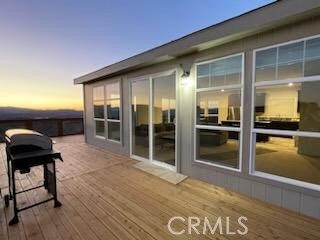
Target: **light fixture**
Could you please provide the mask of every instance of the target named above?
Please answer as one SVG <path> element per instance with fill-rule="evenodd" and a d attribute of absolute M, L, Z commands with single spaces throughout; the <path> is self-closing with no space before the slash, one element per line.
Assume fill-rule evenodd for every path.
<path fill-rule="evenodd" d="M 184 86 L 191 86 L 192 83 L 190 77 L 190 72 L 185 70 L 184 70 L 182 75 L 181 76 L 181 85 Z"/>
<path fill-rule="evenodd" d="M 224 92 L 226 90 L 222 89 L 221 88 L 221 92 Z"/>
<path fill-rule="evenodd" d="M 293 83 L 292 82 L 288 84 L 289 87 L 293 86 Z"/>
<path fill-rule="evenodd" d="M 188 78 L 190 76 L 190 72 L 185 70 L 184 70 L 182 75 L 181 78 Z"/>

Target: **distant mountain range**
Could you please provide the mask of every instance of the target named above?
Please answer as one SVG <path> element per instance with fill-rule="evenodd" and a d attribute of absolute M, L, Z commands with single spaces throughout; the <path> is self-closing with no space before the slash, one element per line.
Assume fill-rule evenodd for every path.
<path fill-rule="evenodd" d="M 83 111 L 73 110 L 69 109 L 53 110 L 40 110 L 24 108 L 8 107 L 0 107 L 0 120 L 5 120 L 26 119 L 34 119 L 55 118 L 81 118 L 83 115 Z"/>

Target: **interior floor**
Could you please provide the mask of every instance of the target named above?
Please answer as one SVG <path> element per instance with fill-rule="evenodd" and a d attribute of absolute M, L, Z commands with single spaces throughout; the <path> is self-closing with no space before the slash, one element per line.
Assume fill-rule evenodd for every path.
<path fill-rule="evenodd" d="M 295 140 L 291 138 L 275 137 L 269 137 L 268 142 L 257 142 L 256 145 L 255 170 L 258 171 L 302 181 L 315 184 L 320 184 L 320 157 L 312 156 L 306 156 L 308 155 L 298 153 L 298 149 L 295 145 Z M 208 146 L 200 148 L 199 160 L 200 160 L 232 167 L 237 167 L 239 156 L 238 145 L 238 141 L 230 139 L 224 144 L 219 146 L 211 147 Z"/>
<path fill-rule="evenodd" d="M 166 143 L 168 144 L 164 144 L 157 146 L 154 147 L 153 159 L 173 166 L 175 165 L 175 145 L 171 143 Z M 143 145 L 135 145 L 134 154 L 134 155 L 148 159 L 149 159 L 149 148 Z"/>
<path fill-rule="evenodd" d="M 288 138 L 274 137 L 270 137 L 269 141 L 265 143 L 257 143 L 257 149 L 262 148 L 269 150 L 270 151 L 263 154 L 256 154 L 255 168 L 257 171 L 264 172 L 276 175 L 290 178 L 316 184 L 320 184 L 320 157 L 313 156 L 309 156 L 304 154 L 299 154 L 297 147 L 294 146 L 294 139 Z"/>

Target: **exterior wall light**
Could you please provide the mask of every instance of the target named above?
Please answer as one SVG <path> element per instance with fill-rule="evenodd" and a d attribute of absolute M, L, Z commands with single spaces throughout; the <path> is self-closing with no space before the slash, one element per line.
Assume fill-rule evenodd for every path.
<path fill-rule="evenodd" d="M 184 71 L 182 75 L 181 76 L 181 85 L 187 87 L 191 86 L 192 84 L 192 82 L 190 78 L 190 72 L 188 71 Z"/>

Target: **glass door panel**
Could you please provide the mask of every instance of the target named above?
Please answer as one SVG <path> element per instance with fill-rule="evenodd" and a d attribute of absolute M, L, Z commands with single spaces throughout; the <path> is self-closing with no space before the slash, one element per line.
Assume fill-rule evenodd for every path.
<path fill-rule="evenodd" d="M 154 78 L 152 80 L 152 87 L 153 91 L 152 102 L 152 128 L 153 126 L 152 153 L 153 153 L 152 160 L 170 165 L 175 166 L 175 141 L 176 107 L 176 97 L 175 74 L 172 75 Z"/>
<path fill-rule="evenodd" d="M 132 82 L 131 89 L 131 104 L 132 134 L 132 145 L 131 147 L 132 151 L 132 155 L 144 158 L 149 159 L 149 96 L 150 86 L 149 79 L 144 79 L 146 80 L 141 80 Z"/>

